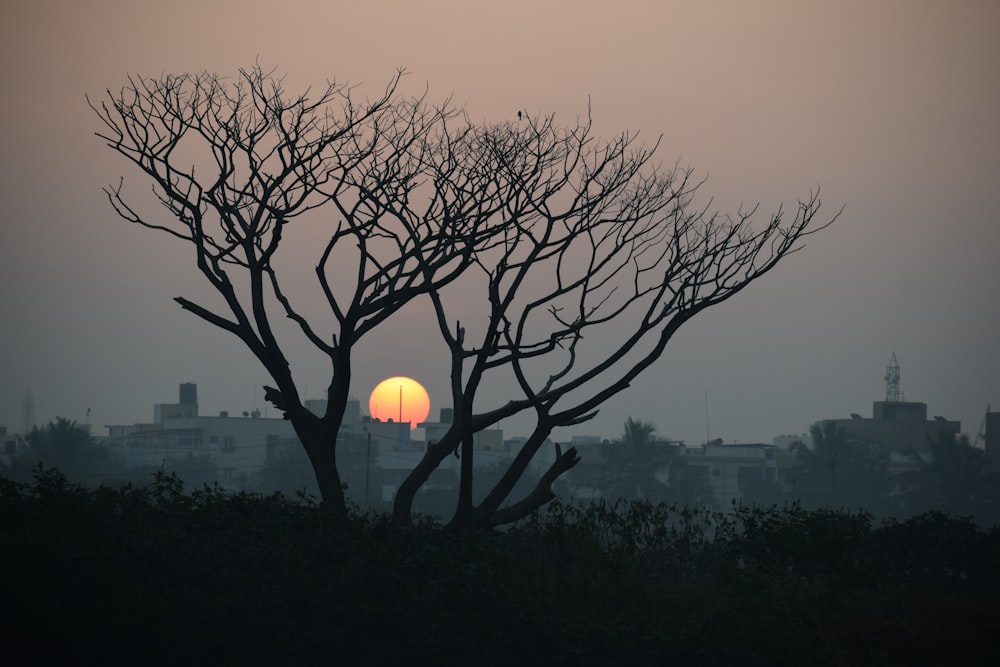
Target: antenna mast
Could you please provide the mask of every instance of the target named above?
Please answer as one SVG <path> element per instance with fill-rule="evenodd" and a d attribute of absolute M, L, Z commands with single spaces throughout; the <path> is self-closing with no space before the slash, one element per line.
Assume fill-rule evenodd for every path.
<path fill-rule="evenodd" d="M 893 352 L 885 374 L 886 390 L 885 402 L 897 403 L 902 401 L 902 394 L 900 388 L 900 368 L 895 353 Z"/>

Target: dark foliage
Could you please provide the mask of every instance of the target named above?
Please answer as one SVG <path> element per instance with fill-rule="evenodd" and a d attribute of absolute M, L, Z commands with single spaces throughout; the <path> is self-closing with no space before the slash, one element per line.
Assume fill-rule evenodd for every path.
<path fill-rule="evenodd" d="M 0 480 L 0 544 L 5 576 L 0 580 L 6 663 L 91 664 L 210 664 L 664 665 L 834 665 L 995 664 L 1000 652 L 994 603 L 1000 593 L 1000 532 L 937 513 L 873 527 L 870 515 L 826 510 L 737 508 L 728 514 L 640 502 L 582 507 L 553 502 L 544 513 L 499 532 L 460 534 L 423 521 L 401 529 L 382 514 L 338 515 L 310 502 L 205 488 L 187 496 L 178 477 L 158 472 L 150 486 L 88 489 L 70 484 L 56 471 L 39 469 L 31 485 Z"/>
<path fill-rule="evenodd" d="M 876 444 L 852 437 L 845 428 L 828 421 L 811 427 L 812 449 L 800 442 L 792 444 L 798 463 L 792 475 L 794 500 L 809 508 L 840 507 L 871 512 L 880 517 L 890 514 L 887 499 L 893 486 L 887 466 L 889 452 Z"/>
<path fill-rule="evenodd" d="M 305 452 L 298 446 L 279 453 L 274 459 L 267 462 L 256 475 L 250 485 L 263 493 L 279 492 L 290 497 L 304 495 L 319 498 L 319 491 L 314 473 Z"/>
<path fill-rule="evenodd" d="M 669 486 L 657 477 L 658 472 L 666 476 L 672 459 L 678 457 L 680 448 L 655 438 L 656 429 L 653 424 L 628 417 L 625 423 L 622 437 L 614 442 L 605 444 L 603 448 L 606 460 L 604 480 L 602 485 L 608 498 L 636 498 L 657 501 L 668 500 Z"/>
<path fill-rule="evenodd" d="M 965 436 L 956 438 L 949 434 L 945 434 L 930 443 L 929 456 L 921 456 L 914 450 L 910 455 L 914 468 L 899 475 L 899 492 L 892 498 L 898 513 L 908 515 L 934 511 L 949 512 L 974 518 L 980 525 L 1000 524 L 1000 469 L 988 460 L 984 450 L 973 447 Z"/>
<path fill-rule="evenodd" d="M 26 436 L 27 449 L 23 454 L 14 458 L 9 467 L 0 465 L 0 474 L 19 481 L 31 481 L 34 467 L 41 465 L 50 468 L 57 468 L 72 480 L 87 483 L 116 469 L 108 448 L 97 445 L 87 430 L 68 419 L 58 417 L 41 428 L 35 426 Z"/>
<path fill-rule="evenodd" d="M 70 482 L 88 488 L 144 483 L 157 473 L 173 474 L 184 481 L 184 489 L 189 492 L 205 486 L 214 486 L 219 478 L 219 469 L 210 455 L 188 452 L 185 456 L 165 459 L 159 463 L 134 466 L 127 465 L 119 451 L 116 455 L 107 446 L 98 444 L 88 431 L 69 419 L 58 417 L 41 428 L 34 427 L 26 437 L 27 448 L 23 453 L 13 458 L 7 466 L 0 462 L 0 475 L 16 482 L 30 482 L 43 470 L 57 470 Z"/>

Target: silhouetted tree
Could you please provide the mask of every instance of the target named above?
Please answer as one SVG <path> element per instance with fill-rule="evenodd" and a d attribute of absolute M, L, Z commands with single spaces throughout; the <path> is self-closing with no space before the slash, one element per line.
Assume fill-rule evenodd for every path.
<path fill-rule="evenodd" d="M 891 489 L 890 475 L 887 468 L 887 454 L 876 444 L 851 437 L 845 428 L 829 420 L 811 426 L 812 448 L 800 442 L 793 443 L 791 449 L 798 460 L 791 474 L 794 498 L 801 501 L 804 507 L 838 507 L 859 508 L 875 513 L 882 512 Z"/>
<path fill-rule="evenodd" d="M 670 487 L 668 491 L 668 502 L 687 507 L 709 507 L 718 508 L 718 502 L 715 497 L 713 488 L 709 478 L 709 470 L 707 466 L 701 465 L 691 465 L 686 457 L 678 457 L 671 462 Z"/>
<path fill-rule="evenodd" d="M 222 306 L 213 309 L 179 296 L 175 300 L 185 309 L 240 339 L 269 373 L 276 386 L 265 388 L 265 397 L 289 418 L 312 464 L 323 501 L 342 513 L 347 508 L 336 460 L 336 440 L 349 396 L 352 351 L 360 339 L 417 296 L 456 278 L 474 260 L 473 249 L 493 232 L 492 215 L 499 207 L 486 182 L 463 180 L 461 172 L 444 182 L 428 183 L 427 161 L 451 153 L 448 121 L 458 116 L 447 102 L 438 107 L 397 94 L 401 70 L 377 99 L 356 103 L 348 86 L 331 82 L 314 96 L 286 97 L 280 78 L 253 66 L 231 81 L 209 73 L 131 77 L 119 93 L 108 91 L 103 102 L 89 102 L 106 127 L 96 134 L 153 182 L 154 199 L 166 209 L 167 219 L 125 201 L 122 182 L 105 190 L 113 208 L 122 218 L 192 244 L 197 268 L 222 298 Z M 315 274 L 329 313 L 311 324 L 298 302 L 283 290 L 281 277 L 303 264 L 302 257 L 278 253 L 296 217 L 327 225 L 326 239 L 316 247 Z M 275 316 L 291 318 L 306 341 L 328 359 L 331 369 L 326 413 L 317 417 L 304 407 L 285 353 L 289 341 L 276 326 Z"/>
<path fill-rule="evenodd" d="M 439 106 L 397 94 L 400 71 L 377 99 L 357 103 L 350 88 L 332 82 L 314 96 L 286 97 L 279 79 L 255 66 L 231 81 L 209 74 L 130 78 L 126 87 L 91 106 L 106 126 L 98 135 L 153 182 L 154 198 L 168 213 L 161 217 L 125 201 L 122 182 L 105 190 L 113 207 L 122 218 L 193 244 L 197 268 L 223 299 L 216 310 L 178 296 L 180 306 L 242 340 L 275 381 L 264 394 L 291 422 L 313 466 L 323 501 L 341 512 L 347 510 L 335 449 L 350 389 L 352 352 L 360 339 L 416 298 L 429 298 L 449 355 L 454 419 L 451 430 L 432 447 L 395 494 L 395 520 L 408 523 L 415 494 L 449 453 L 462 452 L 458 506 L 451 524 L 462 527 L 494 526 L 525 516 L 553 498 L 552 483 L 579 460 L 574 450 L 560 451 L 529 494 L 511 504 L 507 497 L 553 429 L 585 421 L 660 356 L 675 331 L 692 316 L 739 293 L 817 230 L 818 194 L 800 203 L 791 222 L 779 211 L 757 230 L 751 223 L 752 208 L 731 219 L 693 206 L 697 183 L 689 170 L 663 170 L 652 163 L 655 148 L 637 146 L 635 135 L 623 134 L 603 143 L 592 136 L 589 117 L 575 126 L 559 127 L 551 116 L 490 125 L 473 123 L 446 102 Z M 534 415 L 535 427 L 501 479 L 479 504 L 473 505 L 473 434 L 526 410 Z M 328 226 L 316 253 L 316 280 L 330 312 L 310 317 L 284 288 L 282 277 L 303 262 L 299 253 L 284 263 L 279 249 L 297 217 Z M 326 414 L 317 416 L 305 409 L 285 353 L 288 343 L 273 317 L 290 318 L 303 338 L 328 359 L 331 368 Z M 509 383 L 516 396 L 502 405 L 475 412 L 479 389 L 498 380 Z M 583 336 L 613 342 L 611 350 L 585 351 Z"/>
<path fill-rule="evenodd" d="M 109 449 L 97 444 L 87 430 L 78 426 L 75 422 L 62 417 L 58 417 L 41 428 L 35 426 L 25 437 L 28 450 L 14 459 L 6 476 L 19 481 L 31 480 L 33 469 L 40 465 L 46 468 L 56 468 L 73 482 L 98 485 L 104 477 L 113 473 L 113 462 Z"/>
<path fill-rule="evenodd" d="M 606 463 L 604 488 L 609 498 L 646 499 L 655 502 L 666 500 L 670 482 L 661 481 L 658 476 L 664 477 L 670 474 L 668 466 L 680 453 L 680 446 L 670 444 L 655 437 L 655 426 L 651 423 L 633 419 L 629 417 L 624 424 L 624 433 L 619 440 L 607 444 L 603 447 Z"/>
<path fill-rule="evenodd" d="M 473 128 L 461 153 L 473 156 L 471 168 L 488 172 L 491 184 L 509 194 L 500 216 L 504 232 L 501 240 L 476 249 L 476 262 L 464 272 L 462 280 L 428 290 L 451 361 L 451 391 L 455 414 L 451 430 L 432 446 L 395 494 L 395 520 L 407 522 L 414 494 L 449 453 L 462 452 L 459 500 L 452 526 L 494 526 L 526 515 L 554 497 L 550 484 L 579 460 L 575 449 L 557 449 L 554 461 L 530 494 L 498 510 L 554 428 L 576 425 L 593 417 L 602 403 L 623 390 L 658 358 L 681 325 L 701 311 L 733 297 L 799 247 L 806 236 L 824 227 L 816 222 L 820 203 L 817 194 L 800 203 L 791 221 L 780 210 L 757 229 L 751 219 L 755 209 L 742 210 L 733 218 L 696 207 L 693 198 L 700 185 L 686 169 L 663 170 L 652 162 L 656 147 L 638 146 L 634 135 L 623 134 L 604 142 L 592 136 L 589 115 L 572 127 L 560 127 L 551 116 Z M 530 412 L 535 425 L 499 483 L 479 504 L 472 502 L 473 433 L 520 412 Z M 503 386 L 511 400 L 479 411 L 481 388 Z"/>
<path fill-rule="evenodd" d="M 220 484 L 220 471 L 212 455 L 187 452 L 185 456 L 165 459 L 157 464 L 151 463 L 119 468 L 114 475 L 108 477 L 105 482 L 111 486 L 126 483 L 142 486 L 150 484 L 151 480 L 166 479 L 176 480 L 179 494 L 185 490 L 189 492 L 207 487 L 214 487 Z"/>
<path fill-rule="evenodd" d="M 950 513 L 972 518 L 984 525 L 989 526 L 1000 522 L 1000 469 L 989 464 L 984 450 L 973 447 L 966 436 L 955 437 L 950 434 L 942 434 L 930 441 L 929 456 L 923 456 L 915 451 L 910 451 L 910 457 L 916 467 L 912 470 L 900 473 L 898 477 L 899 492 L 893 499 L 906 514 L 918 514 L 931 511 Z"/>

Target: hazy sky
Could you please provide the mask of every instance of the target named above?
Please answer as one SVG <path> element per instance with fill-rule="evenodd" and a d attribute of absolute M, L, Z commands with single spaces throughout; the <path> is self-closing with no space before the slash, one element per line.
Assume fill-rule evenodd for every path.
<path fill-rule="evenodd" d="M 292 92 L 336 77 L 376 95 L 399 65 L 413 72 L 407 84 L 464 105 L 474 120 L 502 121 L 521 107 L 573 122 L 590 99 L 600 135 L 636 129 L 650 143 L 663 134 L 660 160 L 672 165 L 678 158 L 710 179 L 703 189 L 724 211 L 755 201 L 766 211 L 794 202 L 819 184 L 828 214 L 846 204 L 843 218 L 746 292 L 689 322 L 674 339 L 663 359 L 588 425 L 557 433 L 619 434 L 628 415 L 653 422 L 661 434 L 697 443 L 705 440 L 707 392 L 710 436 L 748 443 L 805 431 L 814 420 L 871 414 L 871 402 L 883 398 L 885 365 L 894 351 L 901 365 L 905 398 L 928 403 L 930 414 L 961 420 L 964 433 L 976 433 L 988 403 L 1000 410 L 1000 39 L 1000 2 L 972 1 L 571 2 L 546 0 L 382 2 L 175 2 L 7 0 L 0 9 L 2 36 L 0 282 L 0 424 L 19 431 L 22 395 L 32 393 L 38 424 L 60 416 L 102 425 L 152 420 L 152 403 L 176 401 L 180 382 L 197 382 L 202 413 L 265 408 L 260 387 L 268 379 L 238 342 L 180 309 L 171 299 L 206 295 L 186 245 L 116 219 L 100 189 L 123 175 L 133 197 L 146 195 L 148 183 L 92 135 L 99 123 L 83 99 L 123 85 L 126 75 L 207 70 L 228 76 L 256 60 L 287 73 Z M 376 382 L 392 375 L 411 375 L 428 387 L 435 415 L 448 394 L 436 342 L 411 334 L 422 314 L 373 338 L 355 363 L 354 390 L 364 405 Z M 319 396 L 327 377 L 292 351 L 293 366 L 309 396 Z M 503 423 L 507 436 L 525 433 L 523 422 Z"/>

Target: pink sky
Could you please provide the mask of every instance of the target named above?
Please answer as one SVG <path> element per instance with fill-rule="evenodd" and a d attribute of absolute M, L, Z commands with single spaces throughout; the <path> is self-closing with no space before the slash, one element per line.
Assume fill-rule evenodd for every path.
<path fill-rule="evenodd" d="M 130 193 L 140 197 L 149 186 L 93 136 L 98 124 L 83 97 L 121 86 L 127 75 L 200 70 L 229 74 L 257 59 L 286 73 L 290 91 L 335 78 L 376 94 L 398 66 L 406 66 L 413 91 L 429 85 L 432 100 L 450 95 L 477 120 L 500 120 L 523 108 L 572 121 L 590 102 L 601 135 L 636 129 L 650 143 L 662 134 L 661 161 L 682 162 L 711 177 L 702 192 L 724 210 L 758 200 L 765 212 L 794 201 L 819 184 L 828 209 L 847 204 L 843 219 L 745 293 L 688 323 L 656 366 L 590 424 L 565 432 L 617 436 L 627 416 L 654 422 L 662 434 L 696 443 L 704 440 L 707 391 L 711 436 L 747 442 L 805 430 L 815 420 L 871 412 L 871 401 L 882 399 L 884 367 L 895 350 L 906 396 L 976 432 L 988 403 L 1000 410 L 1000 355 L 997 351 L 1000 232 L 996 201 L 1000 186 L 1000 5 L 994 2 L 545 2 L 196 2 L 142 3 L 106 0 L 71 2 L 14 0 L 0 8 L 3 65 L 0 254 L 0 423 L 17 432 L 23 393 L 35 396 L 37 423 L 60 416 L 101 425 L 151 420 L 153 403 L 174 401 L 179 382 L 197 382 L 203 413 L 264 407 L 260 385 L 268 380 L 240 345 L 175 306 L 172 296 L 205 296 L 187 247 L 116 219 L 99 189 L 125 174 Z M 424 313 L 415 310 L 371 339 L 356 363 L 355 394 L 364 402 L 377 381 L 396 374 L 415 377 L 429 389 L 434 417 L 448 389 L 432 337 L 412 334 L 430 326 Z M 292 362 L 308 395 L 320 395 L 324 368 L 293 352 Z M 504 423 L 508 436 L 524 433 L 524 423 Z"/>

